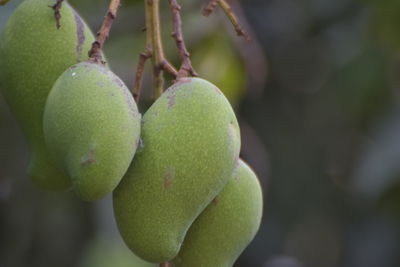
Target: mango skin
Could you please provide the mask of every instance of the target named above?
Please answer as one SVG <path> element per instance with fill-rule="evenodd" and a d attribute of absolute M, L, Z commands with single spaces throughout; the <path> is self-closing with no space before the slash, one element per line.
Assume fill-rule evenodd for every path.
<path fill-rule="evenodd" d="M 54 0 L 26 0 L 16 9 L 10 18 L 0 39 L 1 58 L 0 63 L 0 76 L 2 92 L 11 110 L 16 117 L 28 141 L 31 152 L 31 160 L 29 165 L 28 172 L 35 184 L 44 189 L 51 190 L 63 190 L 69 188 L 71 184 L 68 178 L 59 170 L 55 166 L 45 147 L 42 125 L 42 120 L 45 103 L 49 92 L 59 75 L 69 67 L 76 63 L 87 59 L 87 52 L 95 39 L 85 23 L 66 1 L 64 3 L 61 12 L 61 28 L 57 30 L 53 10 L 47 6 L 54 4 Z"/>
<path fill-rule="evenodd" d="M 128 247 L 138 256 L 149 262 L 162 262 L 170 260 L 176 256 L 186 233 L 193 221 L 222 189 L 229 179 L 239 155 L 240 145 L 240 136 L 239 127 L 233 110 L 228 101 L 218 88 L 203 79 L 195 78 L 185 78 L 172 86 L 150 107 L 143 117 L 142 132 L 143 148 L 138 151 L 127 173 L 113 194 L 114 213 L 120 233 Z"/>
<path fill-rule="evenodd" d="M 231 267 L 239 256 L 251 241 L 254 237 L 258 230 L 261 222 L 263 206 L 263 199 L 261 187 L 255 174 L 248 165 L 240 159 L 238 168 L 234 171 L 233 176 L 223 190 L 195 221 L 190 228 L 178 255 L 174 260 L 174 267 L 205 267 L 209 266 L 218 267 Z"/>
<path fill-rule="evenodd" d="M 50 153 L 58 164 L 72 180 L 74 190 L 81 199 L 88 201 L 99 199 L 112 192 L 125 174 L 133 158 L 139 143 L 141 118 L 134 100 L 125 84 L 111 71 L 101 65 L 88 62 L 82 62 L 67 69 L 56 81 L 49 95 L 46 105 L 44 116 L 44 130 L 46 143 Z"/>

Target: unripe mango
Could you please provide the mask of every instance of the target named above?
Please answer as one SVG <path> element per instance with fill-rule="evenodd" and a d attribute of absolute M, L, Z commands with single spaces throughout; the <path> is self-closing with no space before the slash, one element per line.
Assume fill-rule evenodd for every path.
<path fill-rule="evenodd" d="M 48 97 L 44 114 L 44 131 L 46 143 L 49 151 L 57 163 L 67 174 L 71 178 L 74 190 L 81 199 L 89 201 L 98 199 L 112 192 L 124 175 L 132 160 L 139 142 L 141 117 L 134 100 L 128 89 L 120 79 L 111 71 L 102 65 L 88 62 L 82 62 L 67 69 L 56 81 Z"/>
<path fill-rule="evenodd" d="M 42 127 L 42 118 L 46 99 L 51 88 L 58 76 L 69 67 L 76 63 L 87 59 L 87 52 L 95 39 L 85 23 L 66 1 L 61 8 L 61 28 L 57 29 L 53 10 L 48 6 L 54 4 L 55 0 L 26 0 L 18 7 L 10 18 L 0 39 L 0 50 L 2 50 L 0 62 L 0 76 L 2 92 L 11 110 L 16 117 L 28 141 L 32 153 L 29 171 L 34 183 L 45 189 L 58 190 L 70 187 L 70 180 L 63 175 L 61 171 L 55 168 L 45 146 Z"/>
<path fill-rule="evenodd" d="M 186 233 L 193 221 L 222 189 L 229 179 L 239 155 L 240 145 L 240 136 L 238 124 L 234 113 L 228 101 L 218 88 L 203 79 L 195 78 L 186 78 L 181 80 L 168 89 L 149 109 L 143 117 L 142 130 L 143 147 L 136 155 L 127 173 L 114 193 L 114 210 L 116 221 L 123 239 L 135 254 L 150 262 L 162 262 L 170 260 L 176 256 Z"/>
<path fill-rule="evenodd" d="M 254 237 L 259 228 L 262 215 L 263 198 L 261 188 L 258 180 L 254 172 L 240 159 L 238 167 L 234 172 L 233 176 L 221 192 L 201 214 L 195 221 L 190 228 L 186 236 L 178 256 L 174 259 L 175 267 L 231 267 L 239 256 L 251 241 Z"/>

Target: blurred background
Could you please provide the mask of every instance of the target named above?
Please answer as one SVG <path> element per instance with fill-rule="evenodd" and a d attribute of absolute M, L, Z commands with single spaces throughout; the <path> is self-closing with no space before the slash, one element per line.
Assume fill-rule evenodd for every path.
<path fill-rule="evenodd" d="M 193 0 L 181 0 L 185 37 L 196 69 L 201 76 L 220 86 L 235 108 L 242 128 L 242 157 L 254 167 L 263 185 L 265 202 L 264 217 L 258 234 L 236 263 L 237 267 L 400 267 L 400 52 L 400 0 L 377 1 L 359 0 L 262 0 L 230 1 L 253 40 L 248 42 L 236 36 L 233 29 L 220 10 L 206 19 L 200 14 L 207 1 Z M 110 197 L 94 203 L 86 203 L 77 199 L 72 192 L 62 193 L 45 193 L 34 187 L 26 176 L 25 171 L 29 157 L 27 146 L 17 124 L 0 95 L 0 266 L 61 267 L 141 267 L 154 266 L 135 257 L 123 244 L 114 223 Z M 122 0 L 122 7 L 104 51 L 111 67 L 131 88 L 138 57 L 145 45 L 143 0 Z M 95 32 L 99 27 L 108 5 L 108 0 L 69 0 Z M 177 67 L 179 60 L 171 34 L 171 18 L 166 1 L 162 1 L 162 14 L 165 50 L 168 57 Z M 143 113 L 151 103 L 150 74 L 147 68 L 140 108 Z M 0 31 L 21 0 L 12 0 L 8 5 L 0 8 Z"/>

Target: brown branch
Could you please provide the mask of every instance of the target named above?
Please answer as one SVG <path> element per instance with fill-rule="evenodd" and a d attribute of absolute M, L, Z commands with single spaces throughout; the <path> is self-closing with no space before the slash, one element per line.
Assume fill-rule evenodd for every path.
<path fill-rule="evenodd" d="M 178 0 L 169 0 L 171 10 L 173 19 L 173 25 L 174 29 L 171 36 L 175 39 L 176 44 L 178 48 L 182 63 L 177 76 L 177 80 L 183 77 L 192 76 L 198 76 L 193 67 L 190 59 L 190 55 L 187 49 L 183 38 L 182 27 L 182 22 L 180 12 L 181 8 L 177 1 Z"/>
<path fill-rule="evenodd" d="M 250 37 L 248 35 L 243 29 L 239 22 L 238 18 L 237 17 L 230 6 L 226 1 L 227 0 L 218 0 L 218 3 L 223 10 L 226 15 L 231 22 L 238 36 L 242 36 L 248 41 L 250 41 Z"/>
<path fill-rule="evenodd" d="M 202 14 L 205 16 L 209 16 L 215 9 L 217 4 L 218 5 L 219 5 L 233 25 L 236 32 L 238 36 L 243 36 L 247 41 L 251 40 L 249 36 L 243 29 L 237 17 L 233 11 L 229 3 L 225 0 L 210 0 L 210 1 L 206 7 L 204 8 Z"/>
<path fill-rule="evenodd" d="M 163 262 L 165 263 L 160 263 L 160 265 L 158 266 L 163 267 L 171 267 L 171 264 L 168 262 Z"/>
<path fill-rule="evenodd" d="M 64 0 L 57 0 L 55 4 L 53 5 L 48 6 L 54 10 L 54 16 L 56 20 L 56 26 L 58 30 L 61 26 L 60 22 L 61 18 L 61 15 L 60 10 L 62 6 L 62 4 Z M 6 0 L 7 3 L 8 0 Z"/>
<path fill-rule="evenodd" d="M 167 59 L 163 58 L 159 63 L 159 68 L 170 74 L 176 78 L 178 75 L 178 71 Z"/>
<path fill-rule="evenodd" d="M 138 102 L 140 97 L 140 93 L 142 86 L 142 82 L 144 71 L 146 61 L 152 57 L 152 51 L 150 47 L 146 47 L 146 50 L 142 53 L 140 55 L 136 73 L 135 78 L 134 86 L 132 90 L 132 94 L 137 104 Z"/>
<path fill-rule="evenodd" d="M 203 10 L 202 14 L 207 17 L 213 12 L 218 4 L 218 1 L 220 0 L 211 0 L 208 4 Z"/>
<path fill-rule="evenodd" d="M 108 39 L 110 30 L 113 22 L 116 17 L 118 9 L 120 5 L 120 0 L 111 0 L 108 10 L 106 14 L 102 25 L 99 31 L 96 35 L 96 39 L 93 43 L 91 48 L 88 54 L 91 60 L 96 63 L 100 63 L 105 64 L 105 63 L 102 58 L 102 51 L 105 41 Z"/>
<path fill-rule="evenodd" d="M 235 45 L 243 60 L 246 68 L 249 79 L 247 79 L 247 85 L 248 91 L 250 96 L 254 98 L 260 97 L 262 93 L 266 83 L 269 76 L 269 68 L 267 58 L 263 50 L 257 37 L 253 31 L 244 13 L 243 9 L 241 5 L 240 0 L 230 0 L 230 5 L 235 8 L 235 12 L 241 21 L 241 25 L 246 29 L 249 36 L 252 36 L 252 40 L 251 43 L 246 42 L 242 42 L 242 40 L 236 37 L 234 33 L 230 31 L 230 37 Z M 229 23 L 225 23 L 227 27 L 230 26 Z"/>

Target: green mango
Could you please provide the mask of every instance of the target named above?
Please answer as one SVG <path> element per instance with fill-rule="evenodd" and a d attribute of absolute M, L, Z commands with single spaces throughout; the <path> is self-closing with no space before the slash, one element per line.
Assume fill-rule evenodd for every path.
<path fill-rule="evenodd" d="M 117 224 L 121 234 L 128 247 L 138 256 L 150 262 L 162 262 L 170 260 L 176 256 L 186 233 L 193 221 L 222 189 L 229 179 L 238 159 L 240 147 L 240 136 L 239 127 L 233 110 L 228 101 L 218 88 L 203 79 L 195 78 L 184 78 L 169 88 L 149 109 L 143 117 L 142 130 L 143 147 L 136 155 L 127 173 L 113 194 L 114 212 Z"/>
<path fill-rule="evenodd" d="M 11 110 L 16 117 L 28 141 L 32 154 L 28 172 L 35 184 L 47 190 L 63 190 L 70 187 L 70 181 L 63 173 L 54 166 L 45 146 L 42 125 L 42 120 L 45 103 L 49 92 L 56 79 L 67 68 L 76 63 L 87 59 L 87 52 L 95 39 L 85 23 L 66 1 L 61 8 L 61 28 L 57 29 L 53 10 L 48 7 L 56 2 L 52 0 L 26 0 L 18 7 L 8 21 L 0 41 L 0 50 L 2 50 L 0 62 L 0 76 L 2 92 Z"/>
<path fill-rule="evenodd" d="M 89 62 L 82 62 L 67 69 L 56 81 L 49 95 L 45 108 L 43 125 L 46 143 L 49 151 L 61 169 L 65 171 L 72 182 L 74 190 L 81 199 L 89 201 L 99 199 L 112 192 L 125 174 L 133 158 L 139 143 L 141 118 L 134 100 L 125 84 L 111 71 L 102 65 Z"/>
<path fill-rule="evenodd" d="M 258 230 L 261 222 L 263 206 L 263 199 L 261 187 L 256 175 L 248 165 L 239 159 L 239 164 L 232 177 L 223 190 L 200 215 L 191 226 L 185 238 L 184 242 L 178 255 L 174 260 L 175 267 L 203 267 L 207 266 L 218 267 L 231 267 L 239 256 L 247 246 L 251 242 Z"/>

